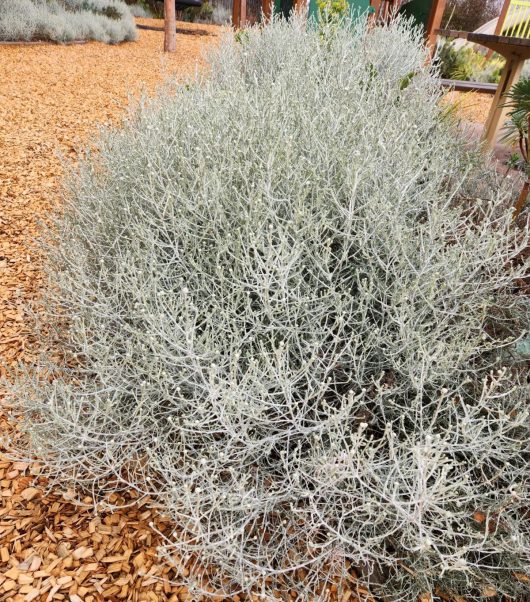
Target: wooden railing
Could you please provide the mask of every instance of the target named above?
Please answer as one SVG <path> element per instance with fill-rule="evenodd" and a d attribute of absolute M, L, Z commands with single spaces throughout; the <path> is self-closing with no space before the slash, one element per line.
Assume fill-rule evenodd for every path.
<path fill-rule="evenodd" d="M 509 37 L 515 37 L 526 38 L 530 37 L 530 0 L 505 0 L 495 31 L 495 35 L 505 35 Z"/>
<path fill-rule="evenodd" d="M 526 0 L 511 0 L 510 6 L 506 16 L 505 22 L 502 28 L 502 34 L 511 37 L 527 38 L 530 37 L 530 1 Z"/>

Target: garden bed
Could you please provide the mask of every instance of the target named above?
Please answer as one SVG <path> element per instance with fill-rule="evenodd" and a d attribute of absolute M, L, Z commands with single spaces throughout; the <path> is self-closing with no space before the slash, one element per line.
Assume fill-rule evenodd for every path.
<path fill-rule="evenodd" d="M 363 106 L 356 94 L 358 81 L 366 81 L 366 65 L 353 45 L 350 29 L 339 32 L 350 61 L 338 61 L 316 33 L 307 33 L 307 28 L 285 30 L 282 23 L 271 24 L 272 35 L 265 47 L 266 37 L 251 31 L 244 42 L 249 45 L 249 52 L 228 51 L 224 62 L 212 64 L 212 89 L 191 86 L 179 92 L 176 98 L 166 99 L 170 103 L 169 121 L 164 121 L 163 111 L 153 122 L 141 115 L 135 126 L 139 137 L 127 138 L 133 130 L 126 128 L 115 135 L 126 142 L 122 149 L 124 161 L 114 163 L 107 180 L 112 186 L 97 197 L 99 204 L 88 206 L 81 223 L 76 224 L 77 232 L 90 234 L 93 225 L 104 233 L 102 216 L 118 221 L 120 230 L 129 217 L 120 221 L 120 211 L 128 212 L 130 199 L 136 196 L 153 200 L 148 218 L 139 220 L 142 232 L 127 240 L 143 241 L 149 219 L 161 206 L 157 191 L 141 189 L 144 183 L 161 167 L 163 181 L 168 183 L 167 199 L 183 198 L 183 213 L 167 214 L 156 220 L 179 245 L 190 232 L 193 237 L 202 230 L 202 214 L 196 210 L 201 197 L 177 187 L 190 182 L 195 185 L 199 178 L 209 192 L 215 159 L 229 157 L 235 167 L 234 173 L 241 174 L 242 156 L 258 156 L 257 150 L 268 156 L 260 147 L 262 135 L 274 134 L 268 141 L 276 159 L 271 163 L 270 182 L 289 182 L 290 188 L 271 195 L 268 186 L 262 202 L 254 207 L 265 212 L 235 228 L 228 221 L 213 222 L 216 227 L 208 230 L 222 238 L 216 239 L 217 248 L 229 250 L 222 258 L 195 271 L 189 279 L 188 265 L 181 262 L 177 267 L 184 276 L 176 281 L 179 302 L 171 308 L 171 317 L 161 316 L 160 325 L 180 316 L 180 312 L 188 309 L 189 287 L 181 285 L 192 280 L 196 271 L 202 277 L 213 265 L 215 274 L 194 284 L 205 299 L 210 299 L 211 285 L 216 277 L 225 286 L 224 261 L 231 266 L 233 249 L 257 250 L 237 255 L 247 275 L 259 272 L 257 299 L 250 290 L 244 298 L 248 298 L 247 328 L 254 328 L 274 353 L 280 372 L 258 371 L 263 365 L 255 357 L 267 358 L 263 345 L 260 350 L 254 344 L 254 337 L 226 351 L 228 337 L 223 336 L 215 353 L 211 352 L 206 366 L 207 383 L 217 386 L 218 356 L 224 361 L 224 354 L 239 361 L 241 346 L 249 362 L 245 374 L 254 390 L 262 391 L 262 383 L 292 382 L 284 379 L 284 361 L 292 345 L 283 338 L 288 329 L 295 342 L 293 348 L 303 351 L 297 360 L 309 384 L 302 394 L 309 393 L 309 403 L 299 403 L 303 398 L 284 395 L 291 385 L 278 392 L 271 385 L 265 397 L 273 410 L 268 418 L 273 422 L 264 438 L 261 419 L 262 400 L 259 394 L 244 403 L 230 403 L 237 398 L 211 394 L 212 407 L 197 403 L 197 397 L 181 395 L 180 384 L 169 400 L 185 407 L 186 428 L 193 424 L 196 450 L 185 441 L 183 459 L 168 463 L 171 474 L 164 475 L 165 464 L 150 452 L 160 452 L 161 444 L 168 444 L 169 454 L 177 450 L 176 439 L 170 437 L 184 431 L 180 424 L 173 426 L 173 413 L 180 417 L 181 407 L 172 408 L 166 423 L 160 419 L 156 403 L 161 398 L 164 405 L 169 397 L 152 395 L 153 419 L 145 420 L 145 396 L 151 393 L 145 387 L 152 384 L 154 387 L 168 377 L 154 362 L 145 369 L 135 365 L 129 373 L 124 373 L 126 389 L 138 376 L 138 393 L 133 391 L 133 398 L 140 402 L 132 409 L 139 412 L 129 421 L 133 428 L 125 430 L 127 447 L 135 456 L 122 464 L 115 454 L 114 430 L 132 404 L 120 405 L 122 400 L 130 401 L 121 394 L 112 397 L 106 390 L 103 399 L 105 417 L 114 413 L 117 417 L 108 431 L 104 422 L 96 421 L 94 440 L 98 446 L 87 449 L 84 459 L 96 465 L 100 459 L 105 463 L 100 478 L 93 479 L 90 467 L 87 481 L 92 485 L 95 496 L 103 497 L 107 484 L 112 488 L 114 483 L 108 479 L 109 472 L 126 483 L 125 488 L 153 492 L 153 497 L 162 493 L 173 496 L 163 507 L 169 513 L 184 504 L 184 513 L 193 518 L 197 511 L 213 503 L 200 519 L 208 522 L 207 537 L 202 537 L 201 559 L 215 563 L 204 578 L 204 585 L 228 592 L 234 602 L 240 601 L 233 591 L 247 591 L 248 599 L 256 602 L 256 590 L 249 584 L 257 548 L 259 561 L 264 561 L 271 574 L 285 563 L 290 575 L 272 582 L 272 576 L 262 579 L 267 570 L 253 574 L 266 600 L 284 599 L 284 595 L 304 602 L 313 599 L 346 602 L 371 600 L 368 592 L 358 590 L 359 576 L 349 565 L 354 557 L 355 566 L 371 569 L 359 560 L 371 546 L 371 555 L 387 554 L 372 530 L 377 525 L 383 538 L 388 534 L 391 521 L 399 536 L 391 543 L 395 556 L 404 554 L 397 548 L 405 542 L 409 552 L 412 540 L 414 553 L 407 554 L 403 574 L 400 561 L 394 565 L 392 591 L 403 601 L 433 602 L 431 595 L 422 595 L 425 590 L 435 593 L 441 599 L 460 600 L 454 593 L 445 597 L 436 579 L 426 582 L 438 570 L 436 556 L 430 551 L 438 540 L 460 554 L 459 540 L 454 537 L 454 526 L 459 521 L 459 533 L 477 539 L 478 532 L 489 531 L 498 514 L 489 515 L 488 482 L 468 483 L 481 489 L 477 494 L 461 488 L 461 482 L 447 489 L 451 476 L 447 476 L 456 465 L 449 460 L 456 456 L 462 445 L 469 445 L 478 459 L 470 458 L 470 474 L 484 471 L 485 462 L 497 462 L 496 447 L 489 444 L 492 429 L 488 404 L 496 386 L 502 393 L 506 370 L 499 368 L 498 377 L 479 399 L 472 399 L 475 406 L 462 402 L 471 398 L 464 385 L 470 383 L 481 368 L 476 361 L 464 364 L 459 360 L 467 344 L 485 357 L 484 326 L 480 320 L 467 320 L 483 307 L 484 286 L 499 293 L 499 304 L 505 300 L 501 295 L 508 280 L 503 267 L 514 251 L 508 238 L 512 231 L 508 216 L 498 230 L 506 235 L 497 248 L 492 244 L 488 220 L 493 216 L 488 206 L 475 228 L 467 228 L 475 244 L 465 244 L 451 234 L 469 226 L 465 212 L 461 215 L 440 205 L 440 188 L 448 186 L 448 173 L 459 174 L 467 153 L 456 157 L 452 130 L 439 127 L 438 97 L 422 86 L 429 82 L 417 78 L 411 86 L 401 55 L 385 56 L 380 72 L 371 70 L 366 89 L 375 110 L 361 124 L 365 150 L 374 151 L 369 162 L 361 155 L 358 173 L 368 202 L 359 213 L 358 232 L 343 231 L 344 220 L 331 222 L 336 240 L 347 240 L 342 253 L 340 245 L 333 249 L 334 256 L 340 258 L 339 268 L 330 261 L 333 238 L 322 244 L 322 231 L 330 231 L 330 225 L 323 222 L 330 201 L 318 194 L 308 198 L 306 189 L 309 181 L 314 192 L 319 193 L 321 176 L 311 171 L 308 178 L 296 180 L 303 161 L 308 166 L 319 165 L 318 174 L 327 173 L 335 183 L 336 173 L 349 174 L 352 162 L 349 155 L 338 153 L 332 161 L 335 149 L 355 149 L 358 134 L 347 112 L 320 114 L 313 127 L 313 113 L 294 112 L 301 122 L 311 127 L 291 128 L 298 120 L 282 121 L 283 105 L 278 104 L 294 88 L 300 101 L 296 108 L 310 106 L 316 92 L 323 92 L 325 106 Z M 21 360 L 31 365 L 42 344 L 33 338 L 26 310 L 27 302 L 38 296 L 41 287 L 41 262 L 30 241 L 38 230 L 38 218 L 46 218 L 53 204 L 60 202 L 61 165 L 54 154 L 57 148 L 74 159 L 76 148 L 86 143 L 97 122 L 116 122 L 122 116 L 126 92 L 137 94 L 142 86 L 151 94 L 163 72 L 188 72 L 195 65 L 201 36 L 188 36 L 194 43 L 181 41 L 180 53 L 169 57 L 160 69 L 161 34 L 155 34 L 156 46 L 140 52 L 138 45 L 125 47 L 131 54 L 121 55 L 122 49 L 102 50 L 99 45 L 88 45 L 82 49 L 36 48 L 21 60 L 21 50 L 14 49 L 6 62 L 10 73 L 15 73 L 15 81 L 3 102 L 8 109 L 0 115 L 0 126 L 6 126 L 4 159 L 11 176 L 0 191 L 9 212 L 0 226 L 6 242 L 1 257 L 3 295 L 1 345 L 9 368 Z M 130 494 L 122 500 L 116 492 L 106 498 L 107 505 L 95 507 L 92 498 L 75 499 L 74 492 L 39 478 L 39 464 L 0 457 L 0 482 L 5 503 L 0 513 L 0 599 L 8 602 L 55 599 L 94 602 L 95 600 L 201 600 L 180 584 L 190 569 L 187 552 L 193 557 L 196 534 L 189 538 L 195 522 L 179 522 L 179 516 L 172 515 L 178 527 L 174 531 L 158 506 L 150 507 L 150 500 L 139 501 Z M 291 245 L 275 245 L 278 260 L 262 261 L 263 248 L 271 248 L 277 232 L 297 242 L 300 257 L 314 256 L 317 271 L 300 262 L 300 289 L 306 296 L 295 306 L 311 308 L 316 305 L 318 312 L 301 314 L 302 322 L 315 334 L 306 340 L 296 339 L 305 330 L 285 316 L 281 340 L 271 333 L 269 315 L 259 316 L 255 304 L 263 293 L 269 313 L 269 276 L 298 261 L 289 259 Z M 30 383 L 27 391 L 20 389 L 20 396 L 12 402 L 17 408 L 6 408 L 6 414 L 23 406 L 27 417 L 45 417 L 53 413 L 61 426 L 56 428 L 52 422 L 36 424 L 37 429 L 30 433 L 38 457 L 47 460 L 64 457 L 66 464 L 74 464 L 79 450 L 83 453 L 91 425 L 85 431 L 78 430 L 79 423 L 67 420 L 70 407 L 57 405 L 56 391 L 38 390 L 35 395 Z M 423 386 L 421 398 L 405 380 L 398 362 L 384 364 L 379 358 L 399 357 L 403 346 L 409 354 L 403 358 L 411 367 L 417 366 L 417 300 L 421 304 L 428 297 L 433 316 L 422 340 L 422 348 L 437 349 L 435 359 L 429 357 L 429 388 Z M 518 409 L 527 397 L 513 398 L 513 405 L 503 405 L 495 424 L 500 424 L 496 445 L 506 452 L 502 459 L 515 476 L 495 474 L 495 479 L 512 485 L 525 470 L 506 433 L 522 429 L 524 416 Z M 318 316 L 332 316 L 334 338 L 345 348 L 335 357 L 354 358 L 384 367 L 377 381 L 364 378 L 355 387 L 361 391 L 356 394 L 353 386 L 346 394 L 342 388 L 347 374 L 343 359 L 328 361 L 320 342 L 328 337 L 329 324 Z M 352 344 L 351 327 L 358 315 L 364 321 L 367 314 L 358 313 L 348 280 L 354 259 L 369 275 L 359 279 L 359 297 L 369 313 L 387 304 L 376 338 L 369 336 L 358 350 Z M 446 425 L 456 418 L 463 423 L 462 439 L 457 441 L 454 432 L 445 433 L 443 470 L 436 472 L 435 488 L 430 483 L 428 494 L 416 495 L 426 490 L 423 482 L 424 469 L 441 447 L 442 434 L 430 426 L 424 430 L 423 416 L 418 420 L 418 406 L 409 402 L 414 399 L 426 402 L 425 408 L 436 412 L 429 418 L 431 425 Z M 86 271 L 75 265 L 71 272 L 76 277 L 74 305 L 79 293 L 90 282 L 90 273 L 94 266 L 99 270 L 98 283 L 105 283 L 104 303 L 120 285 L 114 286 L 112 276 L 123 273 L 106 267 L 111 255 L 94 259 L 90 254 L 99 245 L 88 238 Z M 286 225 L 299 224 L 302 213 L 285 220 L 284 204 L 277 202 L 288 194 L 307 200 L 315 221 L 310 232 L 304 221 L 295 236 L 283 228 Z M 233 190 L 246 201 L 240 190 L 255 196 L 254 182 L 246 177 L 236 186 L 221 188 L 227 194 L 204 197 L 206 210 L 217 209 L 216 215 L 230 215 L 232 207 L 215 201 L 234 201 Z M 256 73 L 255 57 L 272 57 L 272 62 L 265 63 L 265 75 L 272 74 L 278 85 L 272 98 L 270 89 L 259 80 L 239 87 L 238 73 L 229 60 L 236 55 L 243 73 Z M 220 318 L 239 336 L 240 290 L 228 300 L 223 288 L 211 296 L 217 300 Z M 144 247 L 139 248 L 137 262 L 132 265 L 132 298 L 143 287 L 144 275 L 150 275 L 152 265 L 161 265 L 167 255 L 154 261 Z M 127 358 L 137 357 L 142 364 L 146 357 L 145 320 L 152 320 L 154 312 L 145 312 L 144 304 L 134 303 L 133 310 L 125 315 L 141 325 L 133 334 L 139 334 L 138 356 L 127 353 Z M 473 278 L 464 283 L 451 270 L 455 256 L 475 275 L 476 258 L 491 269 L 491 280 Z M 410 499 L 422 507 L 427 500 L 433 509 L 439 499 L 443 512 L 436 510 L 436 521 L 417 515 L 412 522 L 401 518 Z M 163 152 L 157 156 L 157 147 L 166 141 L 159 132 L 171 132 L 191 149 L 182 155 Z M 349 452 L 356 448 L 355 479 L 377 483 L 369 498 L 365 487 L 355 488 L 340 473 L 355 454 Z M 451 382 L 451 373 L 440 380 L 437 357 L 443 357 L 443 364 L 452 362 L 471 376 L 471 381 Z M 483 167 L 463 183 L 481 200 L 481 187 L 488 188 L 489 166 Z M 402 51 L 414 66 L 425 64 L 421 44 L 413 45 L 401 31 Z M 486 580 L 477 580 L 472 586 L 457 583 L 460 592 L 480 591 L 484 597 L 493 597 L 498 590 L 489 581 L 490 576 L 486 571 Z M 390 139 L 405 138 L 398 161 L 393 150 L 377 144 L 381 114 L 387 119 L 380 124 Z M 157 560 L 157 545 L 163 543 L 163 533 L 174 538 L 178 548 L 165 541 L 166 551 L 171 555 L 172 569 Z M 389 497 L 386 484 L 392 482 L 372 467 L 372 457 L 367 452 L 382 455 L 385 470 L 394 479 L 392 495 Z M 245 429 L 215 428 L 223 438 L 210 439 L 211 424 L 228 413 L 228 424 L 243 424 Z M 444 322 L 436 317 L 447 314 L 448 299 L 455 301 L 454 323 L 459 328 L 446 335 Z M 27 428 L 0 415 L 0 428 L 9 433 L 17 449 L 18 429 Z M 86 330 L 94 334 L 97 347 L 111 330 L 101 320 Z M 388 203 L 384 183 L 389 184 L 392 195 L 397 190 L 413 191 L 402 195 L 400 210 Z M 238 127 L 252 134 L 241 155 L 232 155 L 239 141 Z M 121 233 L 109 229 L 109 245 L 120 258 Z M 81 246 L 75 242 L 64 254 L 64 265 L 72 266 Z M 290 157 L 293 172 L 285 172 L 284 166 L 290 167 L 277 153 L 277 148 L 295 149 Z M 432 225 L 441 228 L 430 232 L 424 226 L 425 206 L 437 219 Z M 166 291 L 154 287 L 156 307 L 166 309 Z M 479 426 L 483 441 L 467 429 L 469 411 Z M 189 247 L 204 262 L 209 245 L 199 246 L 193 240 Z M 341 298 L 328 295 L 332 285 L 321 284 L 335 281 L 347 293 Z M 512 493 L 508 507 L 514 508 L 514 520 L 519 521 L 518 489 Z M 448 557 L 447 568 L 464 573 L 467 560 L 453 564 L 454 557 Z M 306 43 L 304 57 L 316 57 L 318 62 L 300 63 L 295 54 Z M 326 152 L 307 161 L 307 149 L 318 149 L 322 139 Z M 94 198 L 89 187 L 79 193 L 80 206 Z M 413 252 L 422 268 L 413 274 L 407 272 Z M 306 507 L 308 497 L 318 511 L 304 516 L 295 514 Z M 67 470 L 64 464 L 49 472 L 62 482 Z M 152 488 L 150 482 L 166 479 L 169 486 L 162 492 Z M 378 57 L 381 42 L 371 38 L 367 47 Z M 91 291 L 84 306 L 93 310 L 99 299 Z M 241 511 L 249 528 L 242 529 L 232 520 Z M 404 257 L 394 240 L 412 241 Z M 46 443 L 52 448 L 57 442 L 67 442 L 58 454 L 53 450 L 46 456 Z M 374 257 L 389 257 L 384 269 L 371 264 Z M 141 481 L 148 460 L 156 460 L 147 468 L 145 482 L 126 480 L 130 473 Z M 335 88 L 335 82 L 351 76 L 354 85 Z M 258 454 L 255 441 L 276 441 Z M 41 320 L 42 330 L 51 330 L 55 316 Z M 235 470 L 230 459 L 228 471 L 225 456 L 234 453 L 239 469 Z M 307 147 L 303 148 L 297 131 L 308 131 Z M 387 282 L 395 278 L 398 294 L 389 294 Z M 322 425 L 308 438 L 308 427 L 317 419 Z M 256 107 L 267 107 L 271 114 L 256 118 Z M 366 283 L 379 287 L 383 301 L 366 287 Z M 387 165 L 387 172 L 372 174 L 373 165 Z M 283 292 L 292 293 L 288 279 L 280 278 Z M 226 167 L 218 170 L 221 185 L 226 186 Z M 76 412 L 75 420 L 90 418 L 90 411 Z M 337 544 L 340 538 L 350 541 L 346 553 Z M 82 312 L 71 312 L 73 331 Z M 402 324 L 401 340 L 389 324 Z M 432 153 L 429 167 L 424 160 L 420 149 Z M 385 432 L 376 423 L 383 407 Z M 342 116 L 344 129 L 328 127 Z M 316 572 L 299 571 L 302 565 L 318 566 Z M 343 568 L 344 583 L 337 580 L 335 568 Z M 128 349 L 133 336 L 127 331 L 123 347 Z M 191 152 L 200 159 L 196 165 L 188 160 Z M 293 401 L 288 412 L 284 411 L 286 397 Z M 420 471 L 409 472 L 420 457 Z M 509 550 L 520 543 L 515 533 Z M 291 453 L 291 441 L 297 441 L 297 453 Z M 337 208 L 343 209 L 343 196 L 338 196 Z M 427 239 L 437 251 L 434 261 Z M 315 304 L 314 291 L 319 290 L 321 299 Z M 500 210 L 503 197 L 493 199 Z M 402 120 L 406 129 L 392 128 Z M 344 444 L 348 454 L 336 454 Z M 213 489 L 207 496 L 204 495 L 205 484 Z M 37 411 L 30 403 L 44 402 Z M 392 476 L 398 473 L 407 477 L 400 481 Z M 330 71 L 330 85 L 322 84 Z M 121 348 L 113 342 L 105 350 Z M 405 428 L 405 418 L 412 423 L 412 429 Z M 283 63 L 288 56 L 292 62 L 289 68 Z M 392 391 L 396 391 L 401 405 L 395 401 Z M 410 526 L 411 522 L 421 527 L 417 532 Z M 289 462 L 272 462 L 284 456 Z M 288 506 L 285 491 L 294 502 Z M 249 163 L 249 172 L 260 163 Z M 447 382 L 454 390 L 439 387 Z M 258 482 L 260 487 L 250 488 L 249 483 Z M 339 130 L 345 137 L 332 138 Z M 107 157 L 102 146 L 101 163 Z M 382 253 L 376 241 L 384 241 Z M 50 273 L 62 274 L 62 266 Z M 308 487 L 306 471 L 313 480 Z M 120 367 L 131 365 L 119 359 Z M 307 449 L 320 453 L 311 457 Z M 230 313 L 232 300 L 237 311 Z M 318 374 L 318 388 L 312 382 Z M 327 399 L 339 402 L 335 408 Z M 433 189 L 423 187 L 434 181 Z M 169 438 L 163 429 L 169 425 Z M 46 291 L 57 291 L 53 284 Z M 216 575 L 215 567 L 225 570 Z M 444 349 L 438 345 L 441 340 L 446 345 Z M 184 487 L 176 487 L 179 478 Z M 380 442 L 373 448 L 374 437 Z M 207 306 L 207 316 L 214 314 Z M 179 366 L 177 362 L 167 362 L 172 366 Z M 87 380 L 92 386 L 93 374 Z M 258 512 L 259 521 L 251 515 Z M 517 573 L 515 579 L 526 579 Z M 352 430 L 344 433 L 344 425 Z M 379 579 L 374 568 L 373 577 Z"/>
<path fill-rule="evenodd" d="M 472 123 L 481 124 L 485 124 L 492 102 L 492 96 L 488 94 L 475 92 L 462 92 L 450 91 L 447 95 L 447 101 L 456 103 L 459 110 L 459 114 L 463 119 Z"/>
<path fill-rule="evenodd" d="M 0 325 L 0 355 L 2 376 L 19 361 L 31 363 L 38 351 L 37 343 L 33 340 L 24 306 L 38 295 L 42 279 L 39 260 L 32 243 L 41 221 L 60 198 L 61 160 L 56 151 L 69 158 L 95 132 L 98 124 L 118 121 L 124 113 L 130 94 L 152 93 L 168 74 L 192 74 L 206 46 L 216 41 L 220 27 L 179 23 L 179 28 L 192 34 L 197 30 L 211 34 L 178 36 L 176 54 L 162 54 L 163 33 L 142 30 L 138 42 L 115 46 L 93 43 L 77 46 L 38 45 L 1 47 L 0 79 L 3 83 L 0 99 Z M 0 454 L 0 601 L 63 600 L 91 602 L 105 600 L 185 600 L 187 595 L 183 588 L 165 585 L 158 579 L 175 577 L 175 572 L 160 564 L 155 552 L 160 539 L 148 525 L 154 520 L 161 531 L 165 523 L 143 504 L 124 511 L 95 515 L 91 505 L 76 505 L 68 492 L 56 489 L 45 495 L 45 482 L 33 483 L 37 465 L 12 462 Z M 140 19 L 144 25 L 158 25 L 160 21 Z M 0 420 L 0 432 L 6 430 L 3 416 Z"/>

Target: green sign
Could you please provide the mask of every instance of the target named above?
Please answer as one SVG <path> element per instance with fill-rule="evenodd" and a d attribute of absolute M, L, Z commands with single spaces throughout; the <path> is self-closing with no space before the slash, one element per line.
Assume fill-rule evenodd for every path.
<path fill-rule="evenodd" d="M 425 27 L 427 26 L 433 2 L 433 0 L 411 0 L 400 9 L 400 13 L 406 16 L 414 18 L 417 23 L 421 24 Z"/>

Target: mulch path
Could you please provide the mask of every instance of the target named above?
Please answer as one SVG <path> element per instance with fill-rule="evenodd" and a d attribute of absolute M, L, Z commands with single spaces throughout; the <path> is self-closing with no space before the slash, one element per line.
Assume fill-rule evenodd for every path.
<path fill-rule="evenodd" d="M 450 102 L 455 103 L 458 108 L 459 115 L 465 120 L 471 123 L 480 124 L 485 124 L 493 99 L 493 95 L 474 92 L 461 92 L 451 91 L 446 96 L 446 100 Z"/>
<path fill-rule="evenodd" d="M 0 377 L 21 361 L 31 364 L 39 349 L 33 339 L 24 306 L 36 298 L 42 285 L 41 263 L 33 245 L 40 222 L 60 199 L 60 184 L 63 173 L 61 156 L 75 159 L 76 150 L 84 145 L 96 131 L 98 124 L 119 122 L 125 111 L 131 95 L 153 94 L 167 76 L 192 74 L 206 46 L 217 42 L 220 27 L 179 23 L 180 33 L 177 37 L 178 51 L 172 55 L 162 53 L 163 33 L 141 30 L 138 42 L 112 46 L 95 43 L 80 45 L 9 45 L 0 47 Z M 37 463 L 12 461 L 0 451 L 0 602 L 22 602 L 62 600 L 74 602 L 132 601 L 136 602 L 194 600 L 184 587 L 169 584 L 167 580 L 178 580 L 180 572 L 163 564 L 156 555 L 161 533 L 168 531 L 170 524 L 143 500 L 126 509 L 96 511 L 91 497 L 79 501 L 73 492 L 48 488 Z M 0 436 L 8 429 L 6 417 L 0 415 Z M 160 21 L 141 19 L 143 25 L 159 27 Z M 112 500 L 118 507 L 123 500 Z"/>

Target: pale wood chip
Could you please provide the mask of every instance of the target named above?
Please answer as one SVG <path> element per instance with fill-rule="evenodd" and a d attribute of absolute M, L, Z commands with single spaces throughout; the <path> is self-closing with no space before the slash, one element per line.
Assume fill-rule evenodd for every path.
<path fill-rule="evenodd" d="M 39 589 L 35 588 L 33 588 L 25 595 L 24 600 L 26 602 L 31 602 L 37 598 L 40 594 L 40 593 Z"/>
<path fill-rule="evenodd" d="M 21 497 L 26 501 L 30 501 L 34 499 L 36 497 L 40 495 L 40 490 L 34 487 L 28 487 L 21 492 Z"/>

